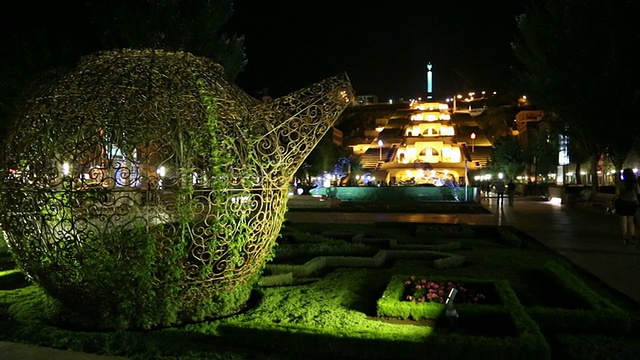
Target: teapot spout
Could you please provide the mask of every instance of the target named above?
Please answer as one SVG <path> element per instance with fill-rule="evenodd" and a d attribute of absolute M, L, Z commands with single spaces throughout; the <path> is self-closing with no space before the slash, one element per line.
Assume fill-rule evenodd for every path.
<path fill-rule="evenodd" d="M 276 99 L 269 103 L 257 105 L 252 117 L 253 123 L 263 123 L 265 134 L 259 138 L 256 145 L 263 158 L 269 158 L 271 163 L 277 166 L 278 177 L 290 179 L 304 160 L 327 132 L 335 123 L 344 110 L 350 105 L 354 103 L 355 95 L 349 79 L 346 72 L 323 80 L 310 86 Z"/>

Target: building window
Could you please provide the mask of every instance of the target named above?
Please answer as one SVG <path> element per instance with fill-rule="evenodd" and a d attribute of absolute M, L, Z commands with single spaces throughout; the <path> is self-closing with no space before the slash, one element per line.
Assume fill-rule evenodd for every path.
<path fill-rule="evenodd" d="M 439 156 L 439 154 L 438 150 L 432 147 L 427 147 L 420 152 L 419 156 Z"/>

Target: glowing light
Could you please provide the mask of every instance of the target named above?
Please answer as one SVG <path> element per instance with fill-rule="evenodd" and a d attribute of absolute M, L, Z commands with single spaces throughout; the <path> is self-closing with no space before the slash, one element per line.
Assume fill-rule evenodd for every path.
<path fill-rule="evenodd" d="M 562 203 L 562 199 L 557 197 L 552 197 L 549 201 L 549 203 L 556 206 L 560 206 Z"/>
<path fill-rule="evenodd" d="M 158 170 L 158 174 L 160 177 L 164 177 L 166 174 L 166 168 L 163 166 L 161 166 Z"/>
<path fill-rule="evenodd" d="M 63 175 L 67 176 L 68 174 L 69 176 L 70 168 L 69 164 L 65 162 L 62 166 L 63 170 Z"/>
<path fill-rule="evenodd" d="M 427 68 L 428 69 L 427 76 L 427 91 L 429 94 L 433 92 L 432 89 L 433 76 L 431 71 L 432 67 L 431 63 L 428 63 Z"/>
<path fill-rule="evenodd" d="M 241 196 L 235 196 L 231 197 L 231 202 L 235 204 L 243 204 L 247 203 L 250 199 L 250 197 L 245 195 Z"/>
<path fill-rule="evenodd" d="M 449 136 L 453 136 L 455 135 L 455 131 L 454 127 L 450 126 L 442 126 L 441 125 L 440 130 L 441 135 Z"/>

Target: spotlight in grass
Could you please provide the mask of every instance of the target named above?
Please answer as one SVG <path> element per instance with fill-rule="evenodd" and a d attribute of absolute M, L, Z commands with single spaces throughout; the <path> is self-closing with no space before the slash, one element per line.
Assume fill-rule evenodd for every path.
<path fill-rule="evenodd" d="M 454 305 L 455 298 L 458 292 L 457 288 L 452 288 L 449 294 L 445 303 L 446 307 L 446 315 L 449 319 L 450 328 L 453 329 L 457 326 L 457 322 L 459 315 Z"/>

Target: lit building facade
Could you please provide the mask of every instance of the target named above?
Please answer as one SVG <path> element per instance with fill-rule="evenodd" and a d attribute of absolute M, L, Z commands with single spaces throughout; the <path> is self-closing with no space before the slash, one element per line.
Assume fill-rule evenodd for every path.
<path fill-rule="evenodd" d="M 476 163 L 469 161 L 471 155 L 466 148 L 466 141 L 459 141 L 456 137 L 456 126 L 452 123 L 450 109 L 446 103 L 432 102 L 413 102 L 404 114 L 406 121 L 400 126 L 389 121 L 386 126 L 377 126 L 378 137 L 368 144 L 359 144 L 351 146 L 355 155 L 362 155 L 362 162 L 365 168 L 369 167 L 371 171 L 380 182 L 390 185 L 413 185 L 440 186 L 464 183 L 466 179 L 468 171 L 477 167 Z"/>

